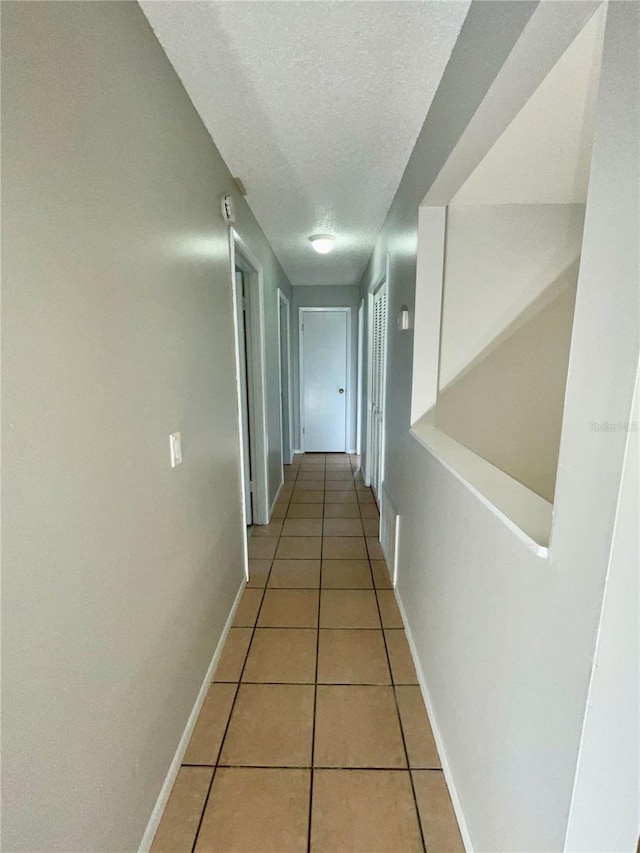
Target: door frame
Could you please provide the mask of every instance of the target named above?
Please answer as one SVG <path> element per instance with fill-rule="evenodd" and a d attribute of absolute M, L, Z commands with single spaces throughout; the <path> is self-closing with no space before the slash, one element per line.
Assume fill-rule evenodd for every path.
<path fill-rule="evenodd" d="M 356 409 L 356 455 L 360 456 L 362 452 L 362 411 L 364 396 L 364 323 L 365 301 L 363 298 L 358 307 L 357 344 L 357 386 Z"/>
<path fill-rule="evenodd" d="M 303 331 L 304 313 L 333 312 L 341 312 L 346 314 L 347 331 L 346 340 L 346 386 L 345 390 L 346 396 L 345 419 L 345 454 L 350 446 L 350 433 L 352 400 L 351 387 L 351 349 L 352 345 L 351 320 L 351 307 L 345 306 L 338 307 L 299 307 L 298 312 L 299 368 L 299 416 L 301 453 L 305 452 L 304 392 L 304 374 Z"/>
<path fill-rule="evenodd" d="M 291 372 L 291 314 L 290 301 L 282 290 L 278 289 L 278 345 L 280 401 L 285 393 L 287 402 L 287 411 L 289 446 L 285 449 L 284 442 L 284 424 L 281 423 L 281 449 L 282 465 L 291 464 L 293 457 L 292 422 L 293 406 Z M 286 315 L 286 330 L 287 334 L 286 345 L 286 353 L 288 388 L 282 389 L 282 344 L 281 335 L 283 310 Z M 282 482 L 284 482 L 284 468 L 283 466 Z M 282 401 L 281 403 L 281 416 L 282 414 Z"/>
<path fill-rule="evenodd" d="M 364 481 L 367 486 L 371 487 L 371 477 L 372 471 L 370 451 L 372 443 L 372 418 L 371 411 L 373 403 L 372 398 L 373 370 L 373 337 L 372 333 L 374 296 L 386 282 L 387 286 L 387 321 L 385 329 L 385 365 L 384 388 L 384 412 L 386 416 L 386 376 L 388 345 L 388 337 L 390 310 L 390 289 L 389 285 L 390 275 L 390 254 L 387 253 L 384 260 L 384 270 L 369 286 L 367 292 L 367 382 L 366 405 L 366 450 L 364 472 Z M 384 472 L 384 437 L 385 433 L 383 420 L 382 443 L 382 472 Z"/>
<path fill-rule="evenodd" d="M 263 296 L 264 286 L 263 267 L 235 228 L 229 228 L 229 241 L 230 269 L 232 284 L 234 330 L 236 365 L 236 376 L 240 453 L 240 468 L 243 522 L 246 529 L 247 511 L 244 484 L 244 454 L 242 432 L 240 358 L 239 350 L 240 340 L 237 318 L 239 297 L 237 292 L 235 270 L 237 266 L 242 270 L 248 285 L 250 307 L 249 316 L 251 335 L 251 364 L 247 366 L 251 371 L 253 395 L 253 418 L 249 425 L 251 433 L 253 486 L 253 523 L 260 525 L 269 523 L 267 437 L 264 302 Z M 248 577 L 248 562 L 244 568 Z"/>

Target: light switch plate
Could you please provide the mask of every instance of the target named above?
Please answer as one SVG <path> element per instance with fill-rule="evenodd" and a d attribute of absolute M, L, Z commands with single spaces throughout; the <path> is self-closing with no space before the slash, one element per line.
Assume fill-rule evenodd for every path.
<path fill-rule="evenodd" d="M 179 431 L 174 433 L 170 434 L 170 449 L 171 467 L 175 467 L 182 463 L 181 435 Z"/>

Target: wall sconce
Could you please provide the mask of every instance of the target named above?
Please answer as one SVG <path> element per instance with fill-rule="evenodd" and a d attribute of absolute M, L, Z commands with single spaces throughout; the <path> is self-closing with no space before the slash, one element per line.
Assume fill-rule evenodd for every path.
<path fill-rule="evenodd" d="M 410 327 L 410 315 L 408 307 L 405 305 L 401 307 L 398 317 L 397 326 L 400 331 L 407 331 Z"/>

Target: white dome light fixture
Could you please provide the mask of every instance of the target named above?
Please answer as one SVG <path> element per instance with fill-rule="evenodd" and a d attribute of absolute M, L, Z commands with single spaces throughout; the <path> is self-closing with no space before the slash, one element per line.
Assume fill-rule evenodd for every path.
<path fill-rule="evenodd" d="M 333 250 L 335 243 L 335 237 L 331 235 L 318 234 L 310 237 L 309 239 L 315 251 L 321 254 L 327 254 Z"/>

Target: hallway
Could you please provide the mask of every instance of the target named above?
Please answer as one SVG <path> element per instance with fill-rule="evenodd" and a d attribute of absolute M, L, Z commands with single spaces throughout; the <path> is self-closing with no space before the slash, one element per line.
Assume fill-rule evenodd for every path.
<path fill-rule="evenodd" d="M 378 513 L 371 490 L 364 485 L 357 456 L 315 454 L 298 457 L 285 470 L 285 481 L 270 525 L 254 529 L 249 542 L 250 580 L 241 599 L 220 660 L 153 845 L 153 852 L 199 851 L 362 851 L 458 851 L 463 849 L 400 616 L 378 540 Z"/>

